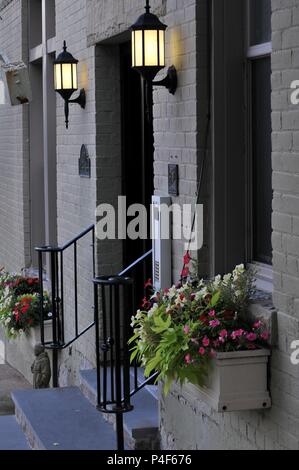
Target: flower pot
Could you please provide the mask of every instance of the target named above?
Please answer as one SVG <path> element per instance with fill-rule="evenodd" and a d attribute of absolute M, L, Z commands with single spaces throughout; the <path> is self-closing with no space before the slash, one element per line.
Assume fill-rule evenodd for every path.
<path fill-rule="evenodd" d="M 223 353 L 218 353 L 212 362 L 209 374 L 207 379 L 206 386 L 199 387 L 189 384 L 186 387 L 196 388 L 200 395 L 200 398 L 207 403 L 218 412 L 228 412 L 246 410 L 251 410 L 266 409 L 271 407 L 271 400 L 268 389 L 268 362 L 271 351 L 264 349 L 259 350 Z"/>

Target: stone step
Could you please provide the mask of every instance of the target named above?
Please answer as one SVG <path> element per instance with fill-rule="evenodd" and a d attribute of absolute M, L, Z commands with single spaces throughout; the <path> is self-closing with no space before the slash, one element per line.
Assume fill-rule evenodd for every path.
<path fill-rule="evenodd" d="M 15 404 L 16 413 L 16 417 L 33 450 L 116 450 L 116 442 L 115 433 L 110 425 L 104 420 L 102 416 L 89 402 L 82 394 L 77 386 L 57 389 L 16 391 L 12 393 L 12 397 Z"/>
<path fill-rule="evenodd" d="M 131 449 L 138 450 L 158 450 L 160 445 L 159 430 L 158 401 L 151 391 L 143 389 L 132 398 L 131 402 L 134 407 L 133 411 L 124 414 L 124 422 L 125 438 L 127 446 Z M 80 387 L 82 392 L 95 407 L 97 402 L 96 381 L 96 370 L 84 370 L 80 372 Z M 114 425 L 115 422 L 115 416 L 103 414 L 104 418 Z M 110 370 L 108 370 L 108 386 L 110 383 Z M 132 386 L 133 388 L 133 377 L 131 377 Z"/>
<path fill-rule="evenodd" d="M 31 450 L 25 436 L 17 422 L 15 416 L 0 416 L 0 451 L 16 451 Z"/>

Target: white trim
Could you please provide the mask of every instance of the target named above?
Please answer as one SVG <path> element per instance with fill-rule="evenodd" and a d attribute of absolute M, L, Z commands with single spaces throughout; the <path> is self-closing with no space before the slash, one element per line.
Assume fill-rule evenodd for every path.
<path fill-rule="evenodd" d="M 272 266 L 257 262 L 252 262 L 252 263 L 248 265 L 248 266 L 253 268 L 256 272 L 256 285 L 257 289 L 263 291 L 271 293 L 273 293 L 273 268 Z"/>
<path fill-rule="evenodd" d="M 43 55 L 43 45 L 41 44 L 35 47 L 30 49 L 29 54 L 29 62 L 32 63 L 38 60 L 42 59 Z"/>
<path fill-rule="evenodd" d="M 265 43 L 249 47 L 247 53 L 247 58 L 251 59 L 266 56 L 271 55 L 272 51 L 272 42 L 269 42 Z"/>

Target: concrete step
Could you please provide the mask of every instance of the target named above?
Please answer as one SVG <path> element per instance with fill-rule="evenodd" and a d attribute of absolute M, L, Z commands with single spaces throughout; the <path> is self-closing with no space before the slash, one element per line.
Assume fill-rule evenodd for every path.
<path fill-rule="evenodd" d="M 124 427 L 126 444 L 130 449 L 139 450 L 158 450 L 160 445 L 159 432 L 158 402 L 155 396 L 147 389 L 143 389 L 132 398 L 131 402 L 134 407 L 133 411 L 124 414 Z M 97 402 L 96 383 L 96 370 L 84 370 L 80 372 L 80 387 L 82 392 L 95 407 Z M 115 416 L 103 414 L 103 418 L 114 424 L 115 422 Z M 108 384 L 110 384 L 110 370 L 108 370 Z M 131 377 L 132 387 L 133 389 L 133 377 Z"/>
<path fill-rule="evenodd" d="M 0 451 L 18 451 L 31 450 L 25 436 L 17 422 L 15 416 L 0 416 Z"/>
<path fill-rule="evenodd" d="M 16 417 L 33 450 L 116 450 L 116 444 L 115 434 L 112 428 L 103 418 L 101 414 L 90 404 L 77 387 L 69 387 L 69 388 L 38 390 L 15 391 L 12 395 L 16 411 Z"/>

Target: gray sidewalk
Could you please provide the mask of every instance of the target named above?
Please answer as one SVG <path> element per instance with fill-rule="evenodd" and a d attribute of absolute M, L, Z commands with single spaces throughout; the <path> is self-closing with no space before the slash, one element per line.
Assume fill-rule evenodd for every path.
<path fill-rule="evenodd" d="M 32 388 L 30 384 L 26 381 L 22 375 L 8 365 L 0 364 L 0 416 L 7 415 L 14 415 L 14 406 L 13 402 L 11 398 L 11 392 L 15 390 L 26 389 Z"/>

